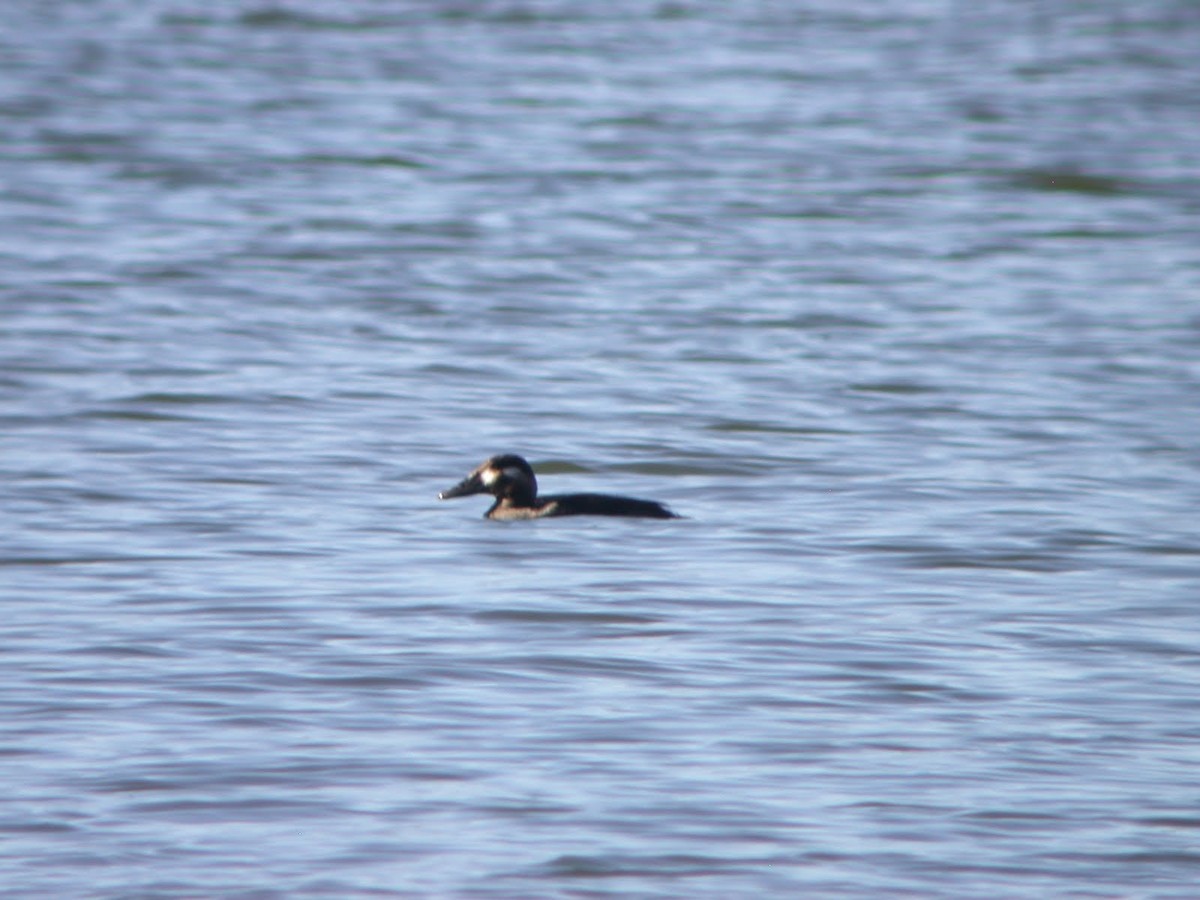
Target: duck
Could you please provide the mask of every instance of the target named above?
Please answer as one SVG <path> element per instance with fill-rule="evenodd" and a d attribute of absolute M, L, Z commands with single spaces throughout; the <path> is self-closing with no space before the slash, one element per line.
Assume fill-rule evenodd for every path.
<path fill-rule="evenodd" d="M 493 520 L 518 520 L 577 515 L 593 515 L 668 519 L 680 517 L 659 502 L 609 494 L 581 493 L 539 497 L 537 493 L 537 482 L 533 468 L 523 457 L 515 454 L 503 454 L 488 458 L 456 485 L 438 494 L 438 499 L 443 500 L 484 493 L 494 496 L 496 500 L 483 517 Z"/>

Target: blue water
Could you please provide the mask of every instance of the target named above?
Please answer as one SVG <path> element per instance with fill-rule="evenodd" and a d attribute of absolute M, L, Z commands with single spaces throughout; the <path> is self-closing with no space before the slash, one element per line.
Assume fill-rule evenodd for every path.
<path fill-rule="evenodd" d="M 10 3 L 0 41 L 0 504 L 0 896 L 84 898 L 635 897 L 1195 897 L 1200 874 L 1200 77 L 1195 4 L 797 3 L 340 2 L 140 3 Z M 527 455 L 547 492 L 604 491 L 660 499 L 686 519 L 485 522 L 483 497 L 440 503 L 435 495 L 499 451 Z"/>

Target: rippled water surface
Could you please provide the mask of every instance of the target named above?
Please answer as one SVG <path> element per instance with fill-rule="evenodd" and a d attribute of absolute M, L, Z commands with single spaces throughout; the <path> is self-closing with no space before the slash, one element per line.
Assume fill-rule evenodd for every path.
<path fill-rule="evenodd" d="M 1200 76 L 1196 4 L 652 2 L 39 2 L 17 0 L 0 35 L 0 460 L 4 529 L 0 537 L 0 895 L 7 897 L 1195 897 L 1200 862 Z M 684 520 L 568 519 L 506 524 L 483 521 L 484 499 L 434 499 L 488 454 L 528 455 L 547 491 L 615 491 L 669 502 Z"/>

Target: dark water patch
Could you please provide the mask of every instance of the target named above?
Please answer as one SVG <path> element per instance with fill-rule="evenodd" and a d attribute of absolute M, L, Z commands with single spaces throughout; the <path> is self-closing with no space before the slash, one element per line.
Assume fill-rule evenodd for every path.
<path fill-rule="evenodd" d="M 106 277 L 99 275 L 80 275 L 46 279 L 45 287 L 52 289 L 61 289 L 69 294 L 65 297 L 61 297 L 61 302 L 68 303 L 74 302 L 86 303 L 89 292 L 101 290 L 108 290 L 118 287 L 122 284 L 122 279 L 118 277 Z"/>
<path fill-rule="evenodd" d="M 87 504 L 129 503 L 138 500 L 138 495 L 131 493 L 119 493 L 109 490 L 86 488 L 73 489 L 66 487 L 54 492 L 54 496 Z M 38 474 L 35 480 L 45 478 L 43 474 Z M 45 495 L 45 499 L 50 499 L 51 495 L 48 491 Z"/>
<path fill-rule="evenodd" d="M 958 814 L 957 818 L 970 821 L 1028 824 L 1036 828 L 1049 827 L 1054 827 L 1065 821 L 1064 817 L 1056 814 L 1033 812 L 1017 809 L 989 809 L 967 812 Z"/>
<path fill-rule="evenodd" d="M 799 331 L 832 332 L 883 329 L 883 323 L 863 317 L 830 313 L 806 313 L 797 315 L 781 317 L 741 316 L 732 317 L 722 323 L 728 328 L 795 330 Z M 826 285 L 836 283 L 841 284 L 864 283 L 859 276 L 845 275 L 824 275 L 821 282 Z"/>
<path fill-rule="evenodd" d="M 846 430 L 830 428 L 798 426 L 788 426 L 759 421 L 734 419 L 709 424 L 704 426 L 706 430 L 722 433 L 746 433 L 781 434 L 817 437 L 831 437 L 844 436 L 852 433 Z"/>
<path fill-rule="evenodd" d="M 205 601 L 190 606 L 187 615 L 197 617 L 231 617 L 266 623 L 278 622 L 282 611 L 286 611 L 289 607 L 286 598 L 278 598 L 273 602 L 268 598 L 257 596 L 242 596 L 238 598 L 220 598 L 225 601 L 220 603 L 219 595 L 206 595 Z"/>
<path fill-rule="evenodd" d="M 301 720 L 273 715 L 227 715 L 225 716 L 214 716 L 211 720 L 214 728 L 228 728 L 232 730 L 242 730 L 261 731 L 269 733 L 275 733 L 283 730 L 301 728 L 304 724 Z"/>
<path fill-rule="evenodd" d="M 492 183 L 511 185 L 532 194 L 544 192 L 547 179 L 576 183 L 581 186 L 611 184 L 617 186 L 637 183 L 642 177 L 640 171 L 626 171 L 612 166 L 593 168 L 578 168 L 549 171 L 531 175 L 526 172 L 514 172 L 510 170 L 473 172 L 463 176 L 463 180 L 485 184 Z M 637 259 L 639 255 L 635 246 L 626 249 L 627 258 Z M 672 219 L 682 224 L 687 224 L 686 220 Z"/>
<path fill-rule="evenodd" d="M 356 614 L 385 619 L 415 617 L 430 617 L 434 618 L 453 617 L 461 615 L 462 611 L 461 607 L 426 603 L 400 604 L 385 603 L 381 605 L 374 604 L 357 609 Z"/>
<path fill-rule="evenodd" d="M 744 209 L 740 210 L 741 214 L 764 220 L 793 221 L 853 220 L 856 213 L 846 209 L 827 205 L 792 205 L 784 207 L 755 204 L 748 204 Z"/>
<path fill-rule="evenodd" d="M 173 678 L 175 685 L 206 694 L 217 691 L 227 694 L 238 694 L 243 691 L 253 693 L 265 690 L 304 691 L 333 691 L 347 696 L 364 692 L 418 691 L 427 689 L 433 681 L 422 674 L 393 674 L 389 676 L 366 674 L 351 676 L 333 676 L 329 674 L 301 674 L 267 671 L 262 668 L 248 668 L 242 670 L 224 673 L 221 682 L 194 683 Z M 259 655 L 268 652 L 285 652 L 296 644 L 277 640 L 269 649 L 260 641 L 211 641 L 211 647 L 242 655 L 255 652 Z M 269 632 L 275 630 L 256 617 L 256 623 L 260 625 L 259 631 Z"/>
<path fill-rule="evenodd" d="M 1065 430 L 1056 432 L 1040 428 L 1035 428 L 1025 425 L 1017 428 L 1001 428 L 996 430 L 999 435 L 1018 441 L 1045 444 L 1070 444 L 1078 441 L 1078 435 Z"/>
<path fill-rule="evenodd" d="M 478 810 L 485 815 L 496 815 L 501 817 L 522 820 L 547 816 L 566 816 L 579 812 L 578 808 L 573 806 L 543 801 L 512 801 L 508 802 L 486 803 L 478 805 Z"/>
<path fill-rule="evenodd" d="M 601 613 L 534 609 L 500 609 L 475 613 L 472 617 L 480 621 L 490 621 L 516 623 L 547 624 L 622 625 L 653 625 L 662 621 L 659 617 L 602 612 Z"/>
<path fill-rule="evenodd" d="M 277 795 L 262 796 L 223 800 L 177 799 L 173 800 L 129 804 L 126 811 L 130 814 L 149 817 L 159 821 L 202 823 L 234 823 L 246 821 L 287 821 L 305 815 L 318 817 L 327 816 L 333 811 L 330 804 L 300 799 L 285 799 Z"/>
<path fill-rule="evenodd" d="M 82 420 L 144 422 L 193 422 L 202 421 L 204 417 L 147 410 L 103 408 L 73 413 L 73 417 Z M 219 401 L 201 401 L 201 403 L 208 402 L 221 402 Z"/>
<path fill-rule="evenodd" d="M 234 404 L 243 402 L 242 398 L 226 394 L 215 394 L 191 392 L 147 392 L 122 398 L 122 402 L 133 404 L 158 405 L 165 406 L 200 406 Z"/>
<path fill-rule="evenodd" d="M 1200 648 L 1187 644 L 1162 640 L 1139 639 L 1125 638 L 1101 642 L 1093 640 L 1090 646 L 1094 649 L 1098 649 L 1102 646 L 1106 652 L 1114 652 L 1126 656 L 1131 659 L 1140 656 L 1159 656 L 1193 663 L 1200 660 Z"/>
<path fill-rule="evenodd" d="M 98 779 L 90 785 L 91 789 L 104 793 L 125 794 L 168 792 L 184 789 L 189 786 L 186 780 L 174 780 L 161 778 L 141 777 L 115 777 L 113 778 Z"/>
<path fill-rule="evenodd" d="M 58 821 L 49 820 L 23 819 L 13 820 L 0 819 L 0 833 L 15 835 L 40 835 L 77 834 L 80 830 L 80 826 Z"/>
<path fill-rule="evenodd" d="M 1028 169 L 1010 173 L 1007 178 L 1008 183 L 1014 187 L 1044 192 L 1061 192 L 1103 197 L 1145 193 L 1145 187 L 1133 180 L 1116 176 L 1095 174 L 1069 169 Z"/>
<path fill-rule="evenodd" d="M 492 367 L 482 363 L 474 365 L 464 365 L 448 362 L 442 362 L 419 366 L 419 371 L 435 376 L 478 379 L 483 382 L 491 381 L 497 383 L 503 383 L 506 370 L 499 367 Z"/>
<path fill-rule="evenodd" d="M 1185 866 L 1191 873 L 1200 863 L 1200 852 L 1185 850 L 1164 850 L 1162 851 L 1117 851 L 1109 853 L 1063 852 L 1051 852 L 1043 854 L 1041 858 L 1050 861 L 1062 861 L 1074 863 L 1087 863 L 1105 870 L 1114 871 L 1126 864 L 1137 866 L 1163 864 Z M 1131 872 L 1122 881 L 1135 874 Z M 1161 877 L 1154 880 L 1161 884 Z"/>
<path fill-rule="evenodd" d="M 489 664 L 502 666 L 513 671 L 570 676 L 582 675 L 622 680 L 631 679 L 639 681 L 656 682 L 675 674 L 671 666 L 636 657 L 559 655 L 549 654 L 535 654 L 531 655 L 490 659 Z"/>
<path fill-rule="evenodd" d="M 868 541 L 855 543 L 855 552 L 875 553 L 893 557 L 908 567 L 918 569 L 991 569 L 1049 573 L 1075 571 L 1084 564 L 1065 554 L 1026 549 L 1008 549 L 966 546 L 958 547 L 930 542 L 929 541 Z"/>
<path fill-rule="evenodd" d="M 0 758 L 6 758 L 15 759 L 25 757 L 42 757 L 45 753 L 44 747 L 36 746 L 0 745 Z M 20 736 L 36 735 L 40 732 L 36 730 L 21 729 Z M 12 736 L 18 736 L 13 731 Z"/>
<path fill-rule="evenodd" d="M 1153 231 L 1135 231 L 1126 229 L 1106 228 L 1093 228 L 1081 227 L 1076 228 L 1036 231 L 1027 232 L 1024 236 L 1035 239 L 1051 239 L 1079 241 L 1102 240 L 1143 240 L 1154 237 Z"/>
<path fill-rule="evenodd" d="M 883 323 L 876 320 L 861 317 L 828 313 L 813 313 L 781 320 L 774 320 L 766 323 L 772 327 L 785 327 L 803 330 L 832 331 L 844 330 L 877 329 L 884 327 Z M 851 283 L 844 275 L 837 282 L 843 284 Z"/>
<path fill-rule="evenodd" d="M 278 478 L 240 476 L 232 474 L 224 474 L 220 475 L 183 475 L 177 476 L 180 481 L 184 483 L 231 487 L 261 487 L 276 486 L 280 483 Z"/>
<path fill-rule="evenodd" d="M 1113 654 L 1129 660 L 1139 657 L 1161 657 L 1190 664 L 1200 657 L 1200 650 L 1184 643 L 1139 638 L 1111 638 L 1089 632 L 1084 636 L 1057 633 L 1054 629 L 1038 633 L 1033 639 L 1040 646 L 1077 652 L 1081 657 L 1104 653 Z"/>
<path fill-rule="evenodd" d="M 297 165 L 324 165 L 357 166 L 373 168 L 419 170 L 431 168 L 431 164 L 427 161 L 411 157 L 389 154 L 363 156 L 353 155 L 311 154 L 295 159 Z"/>
<path fill-rule="evenodd" d="M 82 554 L 67 556 L 22 556 L 18 555 L 8 556 L 0 556 L 0 566 L 21 567 L 56 567 L 122 565 L 127 566 L 163 562 L 185 562 L 205 558 L 199 555 L 161 555 L 155 554 L 133 555 L 90 555 Z"/>
<path fill-rule="evenodd" d="M 648 855 L 604 854 L 600 855 L 564 855 L 549 861 L 528 874 L 548 879 L 611 879 L 652 876 L 670 879 L 702 878 L 735 868 L 750 867 L 755 863 L 751 860 L 732 860 L 709 856 L 675 855 Z"/>
<path fill-rule="evenodd" d="M 485 237 L 480 227 L 475 222 L 453 219 L 423 221 L 391 223 L 385 226 L 385 230 L 390 233 L 428 241 L 435 239 L 445 241 L 440 245 L 446 249 L 454 249 Z M 433 309 L 444 313 L 442 306 L 423 299 L 404 298 L 403 303 L 415 311 Z M 377 225 L 366 223 L 366 227 L 377 229 Z M 406 244 L 406 249 L 411 249 L 414 244 Z"/>
<path fill-rule="evenodd" d="M 580 124 L 586 127 L 600 129 L 613 128 L 655 130 L 660 130 L 672 124 L 663 114 L 651 111 L 640 112 L 621 116 L 602 117 L 586 120 Z"/>
<path fill-rule="evenodd" d="M 225 166 L 192 164 L 175 158 L 158 158 L 147 156 L 139 158 L 122 160 L 114 172 L 115 178 L 135 182 L 151 181 L 160 183 L 164 188 L 180 190 L 229 186 L 237 184 L 237 178 Z"/>
<path fill-rule="evenodd" d="M 847 385 L 850 390 L 862 393 L 875 393 L 897 395 L 914 395 L 940 392 L 941 388 L 916 382 L 895 380 L 895 381 L 860 382 Z"/>
<path fill-rule="evenodd" d="M 1191 830 L 1200 829 L 1200 817 L 1184 816 L 1152 816 L 1136 820 L 1138 824 L 1159 828 Z"/>
<path fill-rule="evenodd" d="M 1075 530 L 1064 530 L 1060 529 L 1046 535 L 1042 539 L 1048 548 L 1059 549 L 1066 551 L 1111 548 L 1123 543 L 1124 537 L 1116 532 L 1083 529 Z"/>
<path fill-rule="evenodd" d="M 394 28 L 406 22 L 406 17 L 400 13 L 383 15 L 376 10 L 369 14 L 361 11 L 357 16 L 355 6 L 349 5 L 346 11 L 350 15 L 335 17 L 268 4 L 241 13 L 236 20 L 237 24 L 247 28 L 267 30 L 329 31 L 352 32 Z"/>
<path fill-rule="evenodd" d="M 141 146 L 140 137 L 130 132 L 70 131 L 47 129 L 39 134 L 45 156 L 59 162 L 91 163 L 125 159 L 132 151 Z"/>
<path fill-rule="evenodd" d="M 309 679 L 308 683 L 314 686 L 343 689 L 357 693 L 364 690 L 389 692 L 395 690 L 421 690 L 429 687 L 434 683 L 428 678 L 409 676 L 352 675 L 350 676 L 328 676 Z"/>
<path fill-rule="evenodd" d="M 155 379 L 169 379 L 208 378 L 223 375 L 225 370 L 215 367 L 191 365 L 161 365 L 133 366 L 126 370 L 129 375 L 136 378 Z M 154 316 L 164 315 L 171 316 L 176 314 L 183 315 L 187 314 L 168 308 L 154 310 Z"/>
<path fill-rule="evenodd" d="M 173 658 L 183 655 L 177 651 L 155 646 L 112 643 L 73 648 L 65 652 L 72 655 L 91 656 L 104 658 L 125 659 L 146 658 L 144 659 Z"/>
<path fill-rule="evenodd" d="M 1143 553 L 1153 556 L 1164 556 L 1171 557 L 1178 556 L 1187 557 L 1200 556 L 1200 543 L 1184 543 L 1169 541 L 1146 543 L 1138 541 L 1131 544 L 1130 549 L 1139 553 Z"/>
<path fill-rule="evenodd" d="M 742 367 L 757 366 L 765 366 L 769 365 L 768 361 L 753 356 L 730 352 L 717 353 L 709 351 L 689 351 L 683 352 L 680 356 L 680 361 L 714 365 L 728 364 Z M 722 328 L 724 323 L 719 323 Z"/>
<path fill-rule="evenodd" d="M 320 558 L 336 555 L 336 550 L 331 548 L 311 546 L 304 548 L 289 548 L 275 547 L 271 548 L 257 547 L 244 547 L 234 551 L 236 555 L 251 558 L 276 559 L 282 560 Z"/>
<path fill-rule="evenodd" d="M 1075 571 L 1084 565 L 1057 554 L 1045 554 L 1026 552 L 999 552 L 943 551 L 909 555 L 905 561 L 910 568 L 931 570 L 954 569 L 1009 570 L 1023 572 L 1048 573 L 1059 573 Z"/>

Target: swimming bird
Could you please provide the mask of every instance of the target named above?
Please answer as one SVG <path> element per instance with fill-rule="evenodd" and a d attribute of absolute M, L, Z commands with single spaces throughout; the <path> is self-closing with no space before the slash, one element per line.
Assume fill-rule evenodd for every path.
<path fill-rule="evenodd" d="M 519 455 L 505 454 L 489 458 L 458 484 L 438 495 L 441 500 L 483 493 L 491 494 L 497 499 L 485 514 L 485 518 L 497 520 L 515 520 L 574 515 L 599 515 L 666 519 L 679 517 L 661 504 L 655 501 L 613 495 L 585 493 L 538 497 L 536 477 L 530 464 Z"/>

